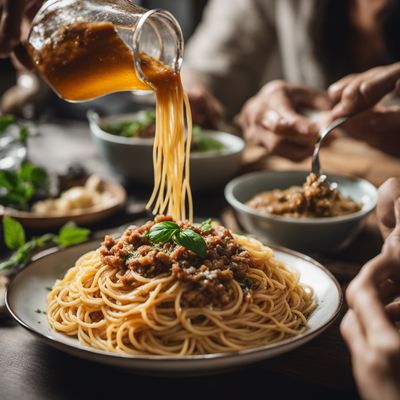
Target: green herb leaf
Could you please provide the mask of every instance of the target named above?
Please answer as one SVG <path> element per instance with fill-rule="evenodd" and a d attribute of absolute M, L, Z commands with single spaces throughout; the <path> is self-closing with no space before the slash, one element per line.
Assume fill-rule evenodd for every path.
<path fill-rule="evenodd" d="M 5 170 L 0 170 L 0 187 L 2 187 L 8 190 L 12 190 L 17 184 L 17 180 L 15 174 L 9 171 Z"/>
<path fill-rule="evenodd" d="M 154 225 L 150 230 L 147 235 L 149 240 L 154 243 L 164 243 L 170 240 L 175 233 L 179 232 L 180 228 L 179 225 L 174 222 L 170 221 L 164 221 Z"/>
<path fill-rule="evenodd" d="M 38 166 L 33 164 L 29 162 L 24 162 L 17 173 L 18 177 L 24 181 L 29 182 L 37 189 L 46 184 L 48 177 L 46 171 Z"/>
<path fill-rule="evenodd" d="M 0 188 L 2 189 L 0 193 L 0 204 L 18 209 L 27 209 L 30 201 L 34 195 L 40 192 L 45 195 L 48 190 L 48 175 L 43 169 L 31 163 L 26 162 L 15 172 L 0 170 Z"/>
<path fill-rule="evenodd" d="M 28 129 L 25 125 L 20 125 L 19 138 L 19 139 L 22 144 L 26 144 L 27 140 L 29 134 Z"/>
<path fill-rule="evenodd" d="M 79 227 L 72 223 L 68 223 L 62 227 L 59 232 L 56 242 L 62 247 L 67 247 L 72 245 L 81 243 L 87 240 L 91 232 L 89 229 Z"/>
<path fill-rule="evenodd" d="M 20 222 L 6 215 L 3 218 L 3 228 L 4 240 L 7 247 L 11 250 L 15 250 L 24 245 L 25 243 L 25 232 L 23 227 Z"/>
<path fill-rule="evenodd" d="M 14 117 L 10 115 L 3 115 L 5 116 L 0 116 L 0 133 L 4 132 L 8 127 L 8 126 L 12 125 L 15 121 Z"/>
<path fill-rule="evenodd" d="M 65 225 L 61 229 L 58 235 L 50 233 L 35 238 L 25 243 L 25 234 L 22 227 L 19 222 L 9 217 L 3 217 L 4 237 L 7 247 L 12 248 L 8 245 L 11 244 L 18 243 L 18 246 L 13 247 L 14 252 L 8 259 L 0 263 L 0 270 L 15 268 L 20 268 L 27 264 L 31 257 L 31 253 L 35 250 L 50 244 L 57 244 L 63 247 L 67 247 L 87 240 L 91 230 L 80 228 L 75 225 L 70 223 Z M 12 234 L 15 235 L 16 230 L 18 230 L 16 239 L 12 237 L 12 242 L 7 243 L 7 238 L 11 235 L 6 233 L 9 231 L 15 232 Z"/>
<path fill-rule="evenodd" d="M 207 246 L 205 241 L 203 237 L 197 233 L 190 229 L 184 229 L 184 230 L 177 231 L 173 237 L 173 241 L 177 244 L 182 246 L 196 253 L 199 257 L 205 258 L 207 253 Z"/>
<path fill-rule="evenodd" d="M 200 224 L 200 229 L 204 231 L 208 231 L 212 229 L 212 220 L 210 219 L 208 219 L 204 221 Z"/>

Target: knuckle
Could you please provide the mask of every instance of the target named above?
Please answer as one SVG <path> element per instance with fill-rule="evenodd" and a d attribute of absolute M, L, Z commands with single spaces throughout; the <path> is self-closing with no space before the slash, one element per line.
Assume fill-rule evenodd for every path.
<path fill-rule="evenodd" d="M 376 352 L 379 356 L 379 358 L 384 360 L 387 362 L 391 363 L 395 361 L 400 361 L 400 339 L 395 335 L 382 335 L 379 340 L 375 345 Z"/>
<path fill-rule="evenodd" d="M 359 293 L 359 283 L 358 278 L 355 278 L 349 285 L 346 291 L 346 300 L 348 304 L 353 304 L 354 302 L 357 298 L 357 293 Z"/>
<path fill-rule="evenodd" d="M 381 193 L 391 192 L 400 190 L 400 178 L 396 177 L 392 177 L 388 179 L 379 187 L 378 192 Z"/>
<path fill-rule="evenodd" d="M 392 260 L 396 262 L 400 262 L 400 233 L 398 230 L 394 230 L 388 237 L 385 242 L 384 247 L 383 249 L 385 254 Z"/>
<path fill-rule="evenodd" d="M 266 91 L 273 92 L 283 90 L 287 85 L 285 81 L 277 79 L 270 82 L 265 86 Z"/>

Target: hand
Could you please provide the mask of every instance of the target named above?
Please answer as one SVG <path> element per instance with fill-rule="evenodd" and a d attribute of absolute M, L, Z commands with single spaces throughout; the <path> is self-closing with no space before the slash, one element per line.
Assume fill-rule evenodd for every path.
<path fill-rule="evenodd" d="M 263 145 L 272 153 L 288 158 L 294 161 L 300 161 L 309 156 L 319 135 L 319 126 L 298 112 L 299 108 L 308 108 L 320 110 L 330 110 L 330 101 L 324 93 L 308 88 L 292 85 L 282 81 L 272 81 L 263 87 L 254 97 L 247 101 L 240 114 L 236 119 L 243 130 L 246 140 Z"/>
<path fill-rule="evenodd" d="M 372 147 L 376 148 L 396 157 L 400 157 L 400 137 L 399 133 L 400 127 L 400 106 L 394 106 L 383 108 L 378 107 L 362 112 L 356 115 L 343 125 L 343 129 L 353 138 L 364 141 Z"/>
<path fill-rule="evenodd" d="M 400 399 L 400 335 L 393 323 L 400 321 L 400 302 L 392 300 L 400 295 L 400 198 L 395 201 L 395 227 L 387 238 L 382 253 L 365 265 L 350 285 L 346 293 L 347 301 L 350 309 L 345 316 L 341 324 L 341 332 L 351 352 L 354 374 L 361 396 L 366 399 Z"/>
<path fill-rule="evenodd" d="M 27 35 L 29 31 L 30 23 L 43 2 L 42 0 L 3 0 L 3 6 L 0 10 L 0 58 L 3 58 L 13 56 L 20 62 L 25 65 L 30 66 L 30 60 L 24 47 L 21 43 L 27 39 Z"/>
<path fill-rule="evenodd" d="M 220 121 L 221 121 L 223 113 L 223 107 L 219 101 L 213 96 L 206 86 L 193 71 L 186 69 L 183 72 L 183 76 L 184 86 L 190 102 L 193 121 L 196 124 L 204 128 L 217 128 Z"/>
<path fill-rule="evenodd" d="M 377 213 L 380 229 L 382 234 L 385 239 L 392 233 L 396 225 L 395 206 L 396 201 L 398 202 L 400 198 L 400 178 L 389 178 L 379 189 L 378 194 Z"/>
<path fill-rule="evenodd" d="M 351 74 L 331 85 L 328 90 L 329 96 L 336 105 L 332 111 L 332 116 L 334 119 L 366 110 L 372 107 L 378 102 L 387 94 L 393 91 L 396 87 L 400 78 L 400 62 L 386 66 L 376 67 L 359 74 Z"/>

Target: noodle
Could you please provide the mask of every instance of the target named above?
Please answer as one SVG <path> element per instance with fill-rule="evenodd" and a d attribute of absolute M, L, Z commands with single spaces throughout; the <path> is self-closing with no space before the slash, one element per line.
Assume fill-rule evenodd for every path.
<path fill-rule="evenodd" d="M 274 343 L 303 332 L 307 326 L 307 318 L 315 307 L 312 290 L 299 284 L 297 275 L 284 267 L 283 263 L 274 258 L 272 250 L 253 239 L 235 235 L 235 240 L 250 253 L 256 267 L 250 269 L 247 277 L 255 283 L 252 300 L 247 300 L 238 281 L 232 280 L 232 297 L 227 305 L 222 308 L 212 307 L 188 307 L 183 300 L 186 286 L 170 275 L 163 274 L 153 278 L 146 278 L 134 272 L 134 285 L 129 289 L 119 281 L 120 269 L 103 264 L 99 251 L 92 251 L 82 256 L 61 281 L 57 281 L 48 298 L 47 314 L 50 325 L 56 330 L 71 336 L 77 336 L 82 344 L 101 350 L 135 355 L 148 354 L 175 356 L 231 352 Z"/>
<path fill-rule="evenodd" d="M 193 221 L 193 206 L 190 185 L 190 148 L 192 137 L 192 121 L 189 101 L 183 89 L 180 76 L 171 69 L 161 65 L 156 60 L 152 59 L 142 66 L 144 74 L 153 85 L 156 93 L 156 125 L 153 151 L 154 187 L 152 194 L 146 206 L 148 209 L 152 208 L 153 214 L 167 214 L 172 216 L 175 220 L 182 221 L 186 220 Z M 186 114 L 187 135 L 185 141 L 185 131 L 184 110 Z M 147 60 L 148 56 L 142 55 L 142 60 Z M 186 201 L 188 205 L 188 212 L 186 212 Z"/>

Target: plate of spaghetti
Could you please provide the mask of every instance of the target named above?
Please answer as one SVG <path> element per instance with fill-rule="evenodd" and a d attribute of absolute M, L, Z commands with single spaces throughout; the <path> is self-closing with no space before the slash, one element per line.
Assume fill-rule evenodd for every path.
<path fill-rule="evenodd" d="M 119 37 L 118 30 L 110 22 L 90 24 L 81 22 L 61 29 L 59 39 L 36 51 L 36 65 L 51 85 L 66 99 L 77 101 L 87 100 L 110 91 L 141 89 L 154 91 L 156 95 L 156 114 L 152 156 L 155 185 L 146 207 L 157 217 L 144 224 L 127 228 L 119 237 L 105 236 L 103 243 L 91 242 L 55 252 L 37 260 L 21 272 L 8 287 L 6 301 L 9 311 L 20 324 L 56 348 L 80 357 L 145 373 L 163 373 L 196 374 L 232 368 L 281 354 L 307 342 L 324 330 L 336 317 L 342 302 L 341 290 L 333 276 L 319 264 L 307 257 L 289 250 L 269 247 L 252 238 L 236 235 L 220 225 L 207 221 L 200 224 L 193 224 L 193 202 L 190 181 L 190 153 L 192 137 L 192 121 L 189 102 L 182 85 L 179 70 L 182 59 L 176 56 L 174 69 L 141 50 L 140 35 L 133 38 L 135 55 Z M 81 85 L 70 85 L 76 77 L 80 78 Z M 75 48 L 64 57 L 63 49 Z M 109 79 L 98 79 L 104 72 Z M 90 70 L 83 74 L 81 66 Z"/>
<path fill-rule="evenodd" d="M 159 216 L 141 226 L 130 226 L 118 239 L 107 235 L 103 242 L 91 242 L 58 251 L 37 260 L 20 273 L 12 283 L 7 293 L 7 305 L 10 312 L 20 324 L 55 347 L 82 358 L 148 373 L 202 373 L 229 368 L 276 356 L 304 344 L 327 328 L 335 318 L 341 306 L 342 296 L 340 288 L 334 277 L 315 261 L 308 257 L 282 248 L 268 247 L 253 238 L 234 234 L 224 227 L 208 222 L 202 224 L 176 223 L 169 217 Z M 206 247 L 196 246 L 199 242 L 198 237 L 202 238 Z"/>

